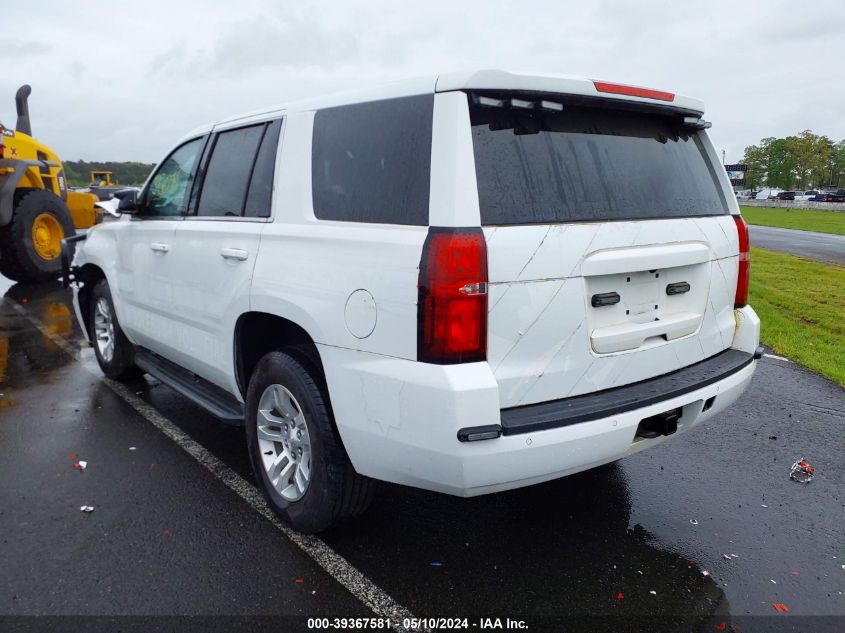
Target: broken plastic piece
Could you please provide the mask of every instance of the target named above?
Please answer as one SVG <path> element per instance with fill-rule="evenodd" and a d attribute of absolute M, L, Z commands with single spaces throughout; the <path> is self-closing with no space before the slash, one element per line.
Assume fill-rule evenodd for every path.
<path fill-rule="evenodd" d="M 789 609 L 785 604 L 781 603 L 772 603 L 773 608 L 778 612 L 789 612 Z"/>
<path fill-rule="evenodd" d="M 80 461 L 73 464 L 74 469 L 83 470 L 87 467 L 87 461 Z"/>
<path fill-rule="evenodd" d="M 809 483 L 814 478 L 814 468 L 802 457 L 793 464 L 789 475 L 792 480 L 801 483 Z"/>
<path fill-rule="evenodd" d="M 304 579 L 300 578 L 296 578 L 295 581 L 296 584 L 304 584 Z"/>
<path fill-rule="evenodd" d="M 657 595 L 657 592 L 655 590 L 652 590 L 648 592 L 653 595 Z"/>
<path fill-rule="evenodd" d="M 691 519 L 689 520 L 690 524 L 694 525 L 698 525 L 700 523 L 695 519 Z"/>
<path fill-rule="evenodd" d="M 445 564 L 441 562 L 440 562 L 435 561 L 430 563 L 430 566 L 435 567 L 443 567 Z"/>
<path fill-rule="evenodd" d="M 709 576 L 710 574 L 707 570 L 703 570 L 702 573 L 703 576 Z"/>
<path fill-rule="evenodd" d="M 84 505 L 80 507 L 80 511 L 84 512 L 85 513 L 90 513 L 94 511 L 94 507 L 92 506 Z"/>
<path fill-rule="evenodd" d="M 129 448 L 130 451 L 135 451 L 136 449 L 136 447 L 134 446 L 132 446 L 130 447 Z"/>

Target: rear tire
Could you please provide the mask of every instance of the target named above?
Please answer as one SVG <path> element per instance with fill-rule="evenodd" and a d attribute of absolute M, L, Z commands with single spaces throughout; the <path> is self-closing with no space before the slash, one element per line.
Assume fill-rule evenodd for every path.
<path fill-rule="evenodd" d="M 105 279 L 101 279 L 93 288 L 88 306 L 88 321 L 89 333 L 99 366 L 106 376 L 117 381 L 124 381 L 141 376 L 143 372 L 134 364 L 134 347 L 124 334 L 118 322 L 108 284 Z"/>
<path fill-rule="evenodd" d="M 373 496 L 375 481 L 357 474 L 348 458 L 336 430 L 328 400 L 317 376 L 296 358 L 284 352 L 270 352 L 260 360 L 251 376 L 246 399 L 246 437 L 249 454 L 256 480 L 271 508 L 285 522 L 298 531 L 309 533 L 321 532 L 344 520 L 358 516 L 366 510 Z"/>
<path fill-rule="evenodd" d="M 61 269 L 61 261 L 58 246 L 64 238 L 75 235 L 74 224 L 67 206 L 61 198 L 46 190 L 23 190 L 16 193 L 15 207 L 10 223 L 4 227 L 0 227 L 0 273 L 13 280 L 23 282 L 39 282 L 57 278 Z"/>

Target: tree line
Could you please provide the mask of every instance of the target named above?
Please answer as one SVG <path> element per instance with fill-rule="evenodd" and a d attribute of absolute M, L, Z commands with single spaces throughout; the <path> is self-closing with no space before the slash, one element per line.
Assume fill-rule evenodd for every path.
<path fill-rule="evenodd" d="M 66 177 L 70 186 L 83 187 L 90 185 L 90 171 L 96 170 L 100 171 L 104 170 L 113 172 L 113 178 L 121 184 L 129 186 L 137 186 L 142 185 L 155 165 L 138 162 L 117 162 L 113 161 L 95 162 L 80 160 L 78 161 L 64 161 L 63 163 Z"/>
<path fill-rule="evenodd" d="M 845 187 L 845 139 L 835 143 L 827 136 L 814 134 L 811 130 L 805 130 L 799 134 L 782 138 L 770 137 L 762 139 L 759 144 L 746 147 L 741 163 L 747 165 L 746 186 L 755 189 L 765 186 L 787 190 L 832 187 Z"/>

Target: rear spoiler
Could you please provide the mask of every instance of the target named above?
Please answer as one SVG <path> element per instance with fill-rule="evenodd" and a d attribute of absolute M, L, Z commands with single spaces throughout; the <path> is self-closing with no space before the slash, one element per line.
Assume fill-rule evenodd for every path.
<path fill-rule="evenodd" d="M 76 279 L 76 268 L 71 265 L 73 256 L 75 253 L 76 243 L 87 239 L 87 233 L 80 233 L 70 237 L 64 238 L 61 243 L 61 254 L 62 284 L 63 288 L 68 288 L 70 283 Z"/>

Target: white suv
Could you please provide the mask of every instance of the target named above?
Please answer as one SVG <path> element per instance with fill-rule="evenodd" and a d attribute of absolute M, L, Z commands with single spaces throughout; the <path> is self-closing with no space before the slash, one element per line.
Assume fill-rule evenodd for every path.
<path fill-rule="evenodd" d="M 77 248 L 72 269 L 77 313 L 104 373 L 117 380 L 147 372 L 223 418 L 243 423 L 254 472 L 273 508 L 296 529 L 316 532 L 365 509 L 377 479 L 468 497 L 523 486 L 601 465 L 645 449 L 724 411 L 749 385 L 758 357 L 759 319 L 746 303 L 749 264 L 748 235 L 728 179 L 705 132 L 702 102 L 666 92 L 569 77 L 483 71 L 407 81 L 232 118 L 197 130 L 180 141 L 139 192 L 123 193 L 120 220 L 97 226 Z"/>

